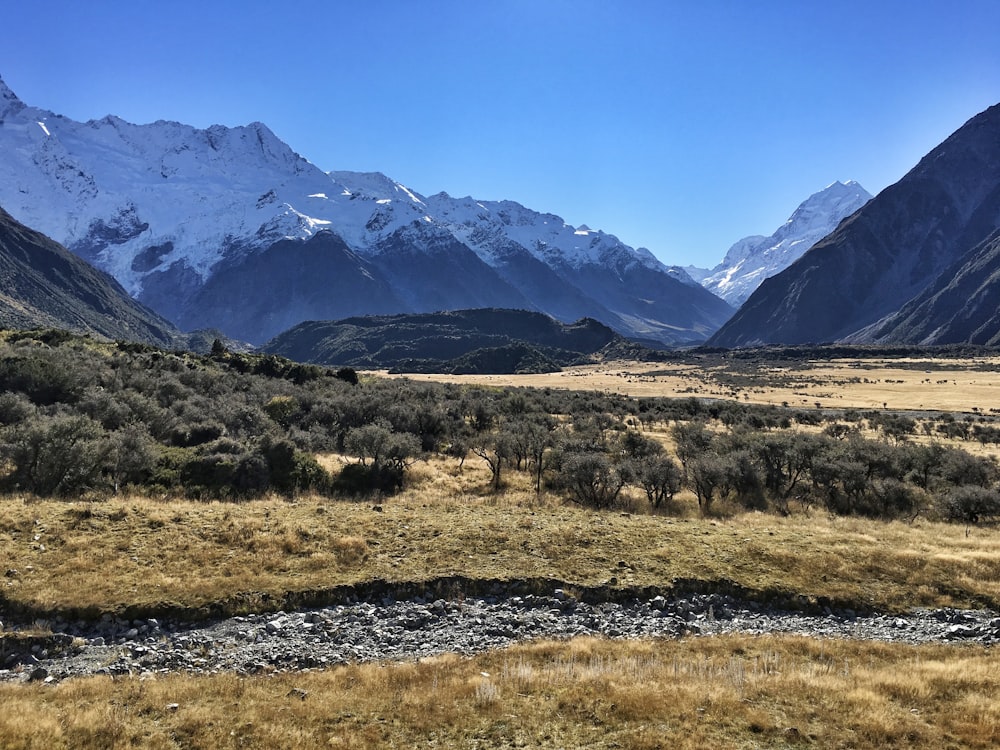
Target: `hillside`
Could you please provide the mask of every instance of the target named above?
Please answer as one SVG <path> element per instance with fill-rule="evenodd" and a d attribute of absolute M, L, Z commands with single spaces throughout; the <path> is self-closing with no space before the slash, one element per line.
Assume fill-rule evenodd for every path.
<path fill-rule="evenodd" d="M 391 369 L 413 372 L 459 372 L 500 373 L 553 371 L 591 355 L 622 338 L 607 327 L 591 319 L 583 319 L 572 324 L 565 324 L 540 313 L 519 310 L 475 309 L 427 314 L 355 317 L 337 321 L 303 323 L 276 337 L 262 347 L 263 351 L 301 362 L 372 369 Z"/>
<path fill-rule="evenodd" d="M 92 267 L 49 238 L 21 224 L 0 207 L 0 326 L 7 328 L 61 328 L 80 333 L 89 333 L 108 338 L 170 346 L 179 340 L 180 334 L 170 323 L 135 301 L 110 277 Z"/>
<path fill-rule="evenodd" d="M 1000 233 L 998 230 L 939 277 L 935 283 L 904 306 L 899 312 L 860 334 L 858 338 L 878 342 L 893 342 L 929 345 L 965 343 L 995 347 L 1000 345 Z"/>

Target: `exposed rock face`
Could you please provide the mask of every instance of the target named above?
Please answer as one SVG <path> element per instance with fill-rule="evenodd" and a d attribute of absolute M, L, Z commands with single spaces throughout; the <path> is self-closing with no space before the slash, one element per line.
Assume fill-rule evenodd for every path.
<path fill-rule="evenodd" d="M 976 116 L 925 157 L 914 169 L 859 210 L 785 271 L 765 281 L 728 323 L 712 337 L 709 344 L 730 347 L 770 343 L 793 344 L 844 340 L 873 341 L 873 326 L 931 287 L 943 273 L 957 271 L 963 257 L 1000 227 L 1000 104 Z M 946 287 L 951 281 L 945 276 L 940 282 Z M 893 341 L 886 333 L 879 340 Z M 968 302 L 954 297 L 955 304 Z"/>

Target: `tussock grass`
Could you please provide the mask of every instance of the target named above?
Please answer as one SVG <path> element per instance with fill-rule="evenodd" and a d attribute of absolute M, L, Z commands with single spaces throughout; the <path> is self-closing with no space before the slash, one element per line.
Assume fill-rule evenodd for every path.
<path fill-rule="evenodd" d="M 469 658 L 445 656 L 415 662 L 342 666 L 322 672 L 249 678 L 230 676 L 78 679 L 55 685 L 0 685 L 0 746 L 7 748 L 237 747 L 254 748 L 382 747 L 517 748 L 746 748 L 765 747 L 882 748 L 886 747 L 991 748 L 1000 741 L 1000 656 L 982 647 L 910 646 L 736 635 L 707 639 L 619 642 L 588 638 L 565 642 L 539 642 Z"/>
<path fill-rule="evenodd" d="M 239 601 L 235 611 L 268 607 L 265 597 L 373 581 L 420 582 L 451 576 L 485 579 L 553 578 L 577 585 L 669 586 L 674 579 L 729 581 L 751 590 L 800 594 L 894 610 L 918 606 L 980 606 L 1000 602 L 1000 548 L 997 530 L 918 521 L 889 523 L 800 511 L 787 518 L 752 513 L 723 518 L 698 518 L 693 498 L 682 496 L 675 502 L 681 517 L 591 511 L 533 491 L 526 476 L 512 473 L 506 492 L 490 494 L 488 470 L 469 459 L 461 471 L 456 460 L 439 458 L 416 469 L 412 488 L 383 502 L 334 502 L 320 498 L 266 499 L 240 504 L 132 498 L 95 502 L 67 502 L 9 498 L 0 503 L 0 558 L 11 573 L 0 579 L 0 591 L 11 605 L 35 612 L 89 610 L 90 614 L 168 604 L 194 609 L 216 602 Z"/>

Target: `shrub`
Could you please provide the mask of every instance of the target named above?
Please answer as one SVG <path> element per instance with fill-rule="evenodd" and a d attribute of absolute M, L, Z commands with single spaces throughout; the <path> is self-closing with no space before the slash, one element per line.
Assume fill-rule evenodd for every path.
<path fill-rule="evenodd" d="M 1000 494 L 997 490 L 974 485 L 958 486 L 946 496 L 942 504 L 945 517 L 954 521 L 960 521 L 973 524 L 1000 519 Z"/>
<path fill-rule="evenodd" d="M 330 485 L 329 476 L 313 456 L 298 452 L 289 440 L 264 439 L 260 452 L 266 461 L 270 477 L 270 487 L 279 493 L 290 495 L 300 491 L 312 490 L 323 493 L 328 491 Z"/>
<path fill-rule="evenodd" d="M 2 450 L 2 457 L 14 467 L 7 479 L 8 486 L 45 496 L 77 494 L 95 486 L 104 470 L 108 467 L 110 444 L 100 425 L 86 416 L 55 416 L 26 422 L 9 429 Z"/>
<path fill-rule="evenodd" d="M 571 500 L 580 504 L 599 509 L 612 507 L 617 500 L 621 491 L 625 485 L 625 479 L 620 471 L 613 466 L 607 455 L 599 453 L 578 453 L 569 455 L 562 463 L 561 472 L 561 481 L 568 491 Z"/>
<path fill-rule="evenodd" d="M 17 393 L 2 393 L 0 396 L 0 426 L 12 425 L 26 420 L 35 413 L 35 407 L 28 398 L 21 394 Z"/>
<path fill-rule="evenodd" d="M 634 471 L 635 482 L 643 489 L 652 507 L 659 509 L 665 502 L 669 503 L 681 486 L 682 480 L 682 472 L 677 463 L 671 458 L 664 455 L 655 455 L 646 457 L 635 464 Z"/>
<path fill-rule="evenodd" d="M 332 488 L 334 492 L 355 497 L 375 494 L 384 495 L 394 494 L 403 486 L 404 472 L 397 467 L 385 465 L 364 465 L 359 463 L 347 464 L 333 481 Z"/>
<path fill-rule="evenodd" d="M 116 492 L 121 484 L 140 485 L 148 481 L 156 465 L 157 459 L 156 445 L 142 425 L 129 425 L 110 435 L 109 470 Z"/>
<path fill-rule="evenodd" d="M 360 382 L 357 373 L 354 368 L 348 367 L 344 367 L 337 370 L 335 374 L 335 377 L 352 385 L 356 385 Z"/>

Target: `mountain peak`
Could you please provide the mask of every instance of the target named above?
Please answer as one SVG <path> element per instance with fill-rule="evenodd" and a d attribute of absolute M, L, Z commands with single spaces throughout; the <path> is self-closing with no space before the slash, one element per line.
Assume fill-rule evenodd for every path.
<path fill-rule="evenodd" d="M 0 119 L 23 110 L 26 106 L 0 77 Z"/>
<path fill-rule="evenodd" d="M 734 244 L 727 253 L 725 259 L 701 281 L 703 286 L 737 307 L 744 302 L 763 280 L 780 272 L 800 257 L 814 244 L 834 230 L 841 221 L 867 203 L 872 197 L 857 181 L 850 180 L 846 182 L 835 181 L 822 190 L 813 194 L 798 206 L 787 221 L 769 237 L 755 236 L 745 237 Z"/>
<path fill-rule="evenodd" d="M 0 123 L 0 201 L 13 217 L 50 236 L 112 274 L 131 293 L 187 329 L 213 327 L 257 343 L 305 319 L 335 319 L 357 314 L 493 307 L 539 310 L 568 321 L 591 316 L 628 334 L 670 343 L 702 340 L 732 314 L 731 307 L 704 290 L 682 282 L 646 250 L 629 248 L 612 235 L 581 225 L 576 229 L 555 215 L 535 212 L 515 202 L 425 197 L 381 172 L 323 171 L 297 154 L 262 123 L 201 128 L 163 120 L 136 126 L 113 117 L 82 123 L 60 117 L 58 139 L 40 138 L 48 112 L 30 107 Z M 22 104 L 4 89 L 6 106 Z"/>

